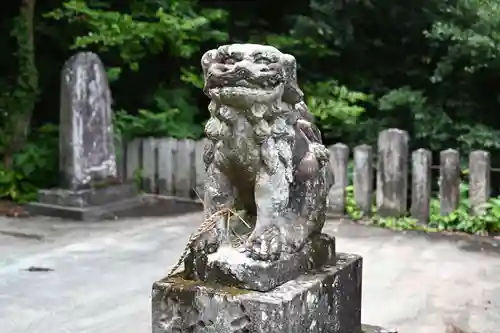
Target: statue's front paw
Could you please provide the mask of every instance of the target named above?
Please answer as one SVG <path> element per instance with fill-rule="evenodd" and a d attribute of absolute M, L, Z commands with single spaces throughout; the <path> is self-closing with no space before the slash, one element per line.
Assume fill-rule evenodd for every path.
<path fill-rule="evenodd" d="M 210 254 L 215 253 L 218 249 L 221 243 L 221 237 L 216 229 L 212 229 L 202 234 L 194 243 L 193 246 L 194 251 L 200 253 Z"/>
<path fill-rule="evenodd" d="M 249 237 L 245 245 L 245 252 L 247 256 L 255 260 L 266 261 L 271 261 L 278 260 L 282 253 L 282 241 L 279 229 L 275 227 L 271 227 L 261 232 L 254 230 Z"/>

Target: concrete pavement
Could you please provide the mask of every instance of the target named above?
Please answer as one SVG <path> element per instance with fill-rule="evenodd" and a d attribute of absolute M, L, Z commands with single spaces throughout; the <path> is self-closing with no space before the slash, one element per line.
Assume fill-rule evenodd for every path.
<path fill-rule="evenodd" d="M 0 332 L 13 333 L 150 333 L 150 292 L 152 282 L 163 277 L 177 260 L 189 237 L 201 221 L 201 214 L 195 213 L 177 217 L 136 219 L 90 223 L 66 222 L 41 218 L 21 220 L 0 219 Z M 479 333 L 500 332 L 500 251 L 484 251 L 464 241 L 458 243 L 411 234 L 394 233 L 390 231 L 331 221 L 325 229 L 337 237 L 338 251 L 357 253 L 364 256 L 363 300 L 363 322 L 398 328 L 400 333 L 444 333 L 444 322 L 450 321 Z M 26 271 L 31 267 L 45 268 L 49 271 Z"/>

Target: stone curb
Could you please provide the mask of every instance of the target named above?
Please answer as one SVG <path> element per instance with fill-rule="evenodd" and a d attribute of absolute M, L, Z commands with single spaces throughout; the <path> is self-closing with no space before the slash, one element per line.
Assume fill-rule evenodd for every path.
<path fill-rule="evenodd" d="M 362 333 L 398 333 L 398 331 L 394 329 L 387 329 L 377 326 L 376 326 L 364 324 L 362 326 Z"/>
<path fill-rule="evenodd" d="M 356 222 L 348 219 L 336 217 L 329 217 L 325 226 L 336 226 L 340 233 L 351 234 L 351 232 L 346 229 L 353 228 L 357 231 L 352 233 L 356 237 L 383 236 L 404 235 L 410 237 L 424 237 L 432 241 L 450 241 L 457 244 L 463 250 L 474 252 L 491 252 L 500 254 L 500 239 L 496 239 L 492 237 L 472 235 L 464 233 L 452 232 L 429 232 L 418 230 L 394 230 L 371 224 L 366 221 Z"/>

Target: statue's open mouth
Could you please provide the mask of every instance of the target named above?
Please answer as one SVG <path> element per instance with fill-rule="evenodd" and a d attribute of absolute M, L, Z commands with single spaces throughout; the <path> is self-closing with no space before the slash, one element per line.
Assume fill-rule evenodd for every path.
<path fill-rule="evenodd" d="M 241 100 L 245 105 L 248 101 L 263 102 L 277 99 L 282 93 L 283 89 L 283 85 L 271 86 L 265 87 L 247 82 L 238 81 L 240 82 L 236 85 L 222 85 L 208 88 L 208 94 L 214 98 L 220 98 L 223 103 L 231 104 L 235 103 L 238 104 Z"/>
<path fill-rule="evenodd" d="M 259 83 L 259 84 L 246 80 L 238 80 L 231 84 L 227 84 L 209 85 L 207 91 L 208 95 L 219 100 L 224 104 L 242 107 L 247 107 L 249 103 L 259 102 L 266 103 L 278 99 L 282 94 L 284 85 L 279 83 L 276 85 L 263 84 Z"/>
<path fill-rule="evenodd" d="M 274 71 L 263 72 L 255 73 L 251 70 L 244 67 L 240 67 L 229 71 L 214 65 L 210 70 L 205 87 L 210 90 L 216 88 L 223 89 L 228 92 L 232 90 L 238 91 L 269 90 L 273 90 L 277 87 L 284 81 L 282 76 L 278 73 Z"/>
<path fill-rule="evenodd" d="M 217 66 L 213 66 L 208 72 L 205 84 L 205 92 L 210 98 L 219 100 L 221 103 L 241 107 L 247 107 L 251 104 L 256 103 L 267 103 L 277 99 L 282 95 L 284 84 L 284 79 L 280 72 L 274 71 L 260 71 L 255 73 L 250 69 L 243 67 L 227 70 L 223 67 Z"/>
<path fill-rule="evenodd" d="M 207 89 L 216 89 L 221 90 L 223 89 L 227 91 L 233 90 L 242 91 L 249 91 L 260 90 L 258 91 L 267 90 L 274 90 L 278 85 L 279 87 L 279 82 L 270 82 L 261 80 L 257 82 L 250 80 L 243 79 L 233 80 L 227 80 L 213 80 L 208 85 Z"/>
<path fill-rule="evenodd" d="M 243 79 L 236 82 L 235 81 L 234 87 L 238 87 L 254 89 L 261 89 L 265 88 L 261 86 L 261 85 L 247 81 L 248 80 L 243 80 Z"/>

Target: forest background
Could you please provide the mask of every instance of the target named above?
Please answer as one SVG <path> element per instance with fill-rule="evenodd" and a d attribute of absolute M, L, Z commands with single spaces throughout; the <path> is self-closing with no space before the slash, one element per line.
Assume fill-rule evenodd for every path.
<path fill-rule="evenodd" d="M 500 165 L 500 17 L 500 2 L 493 0 L 292 0 L 285 2 L 262 0 L 247 1 L 215 0 L 69 0 L 23 0 L 3 3 L 0 15 L 0 156 L 0 198 L 22 202 L 33 199 L 37 189 L 56 185 L 58 176 L 58 133 L 60 74 L 64 62 L 78 50 L 90 50 L 98 53 L 107 68 L 114 100 L 115 124 L 123 138 L 148 137 L 201 138 L 208 115 L 207 99 L 201 91 L 202 81 L 199 61 L 203 52 L 220 44 L 242 42 L 268 43 L 296 56 L 299 66 L 298 78 L 327 143 L 342 142 L 352 147 L 360 143 L 375 144 L 379 131 L 391 127 L 404 128 L 411 136 L 410 148 L 430 148 L 438 156 L 440 149 L 459 148 L 465 164 L 468 152 L 477 148 L 491 151 L 493 166 Z M 499 183 L 495 173 L 494 188 Z"/>

